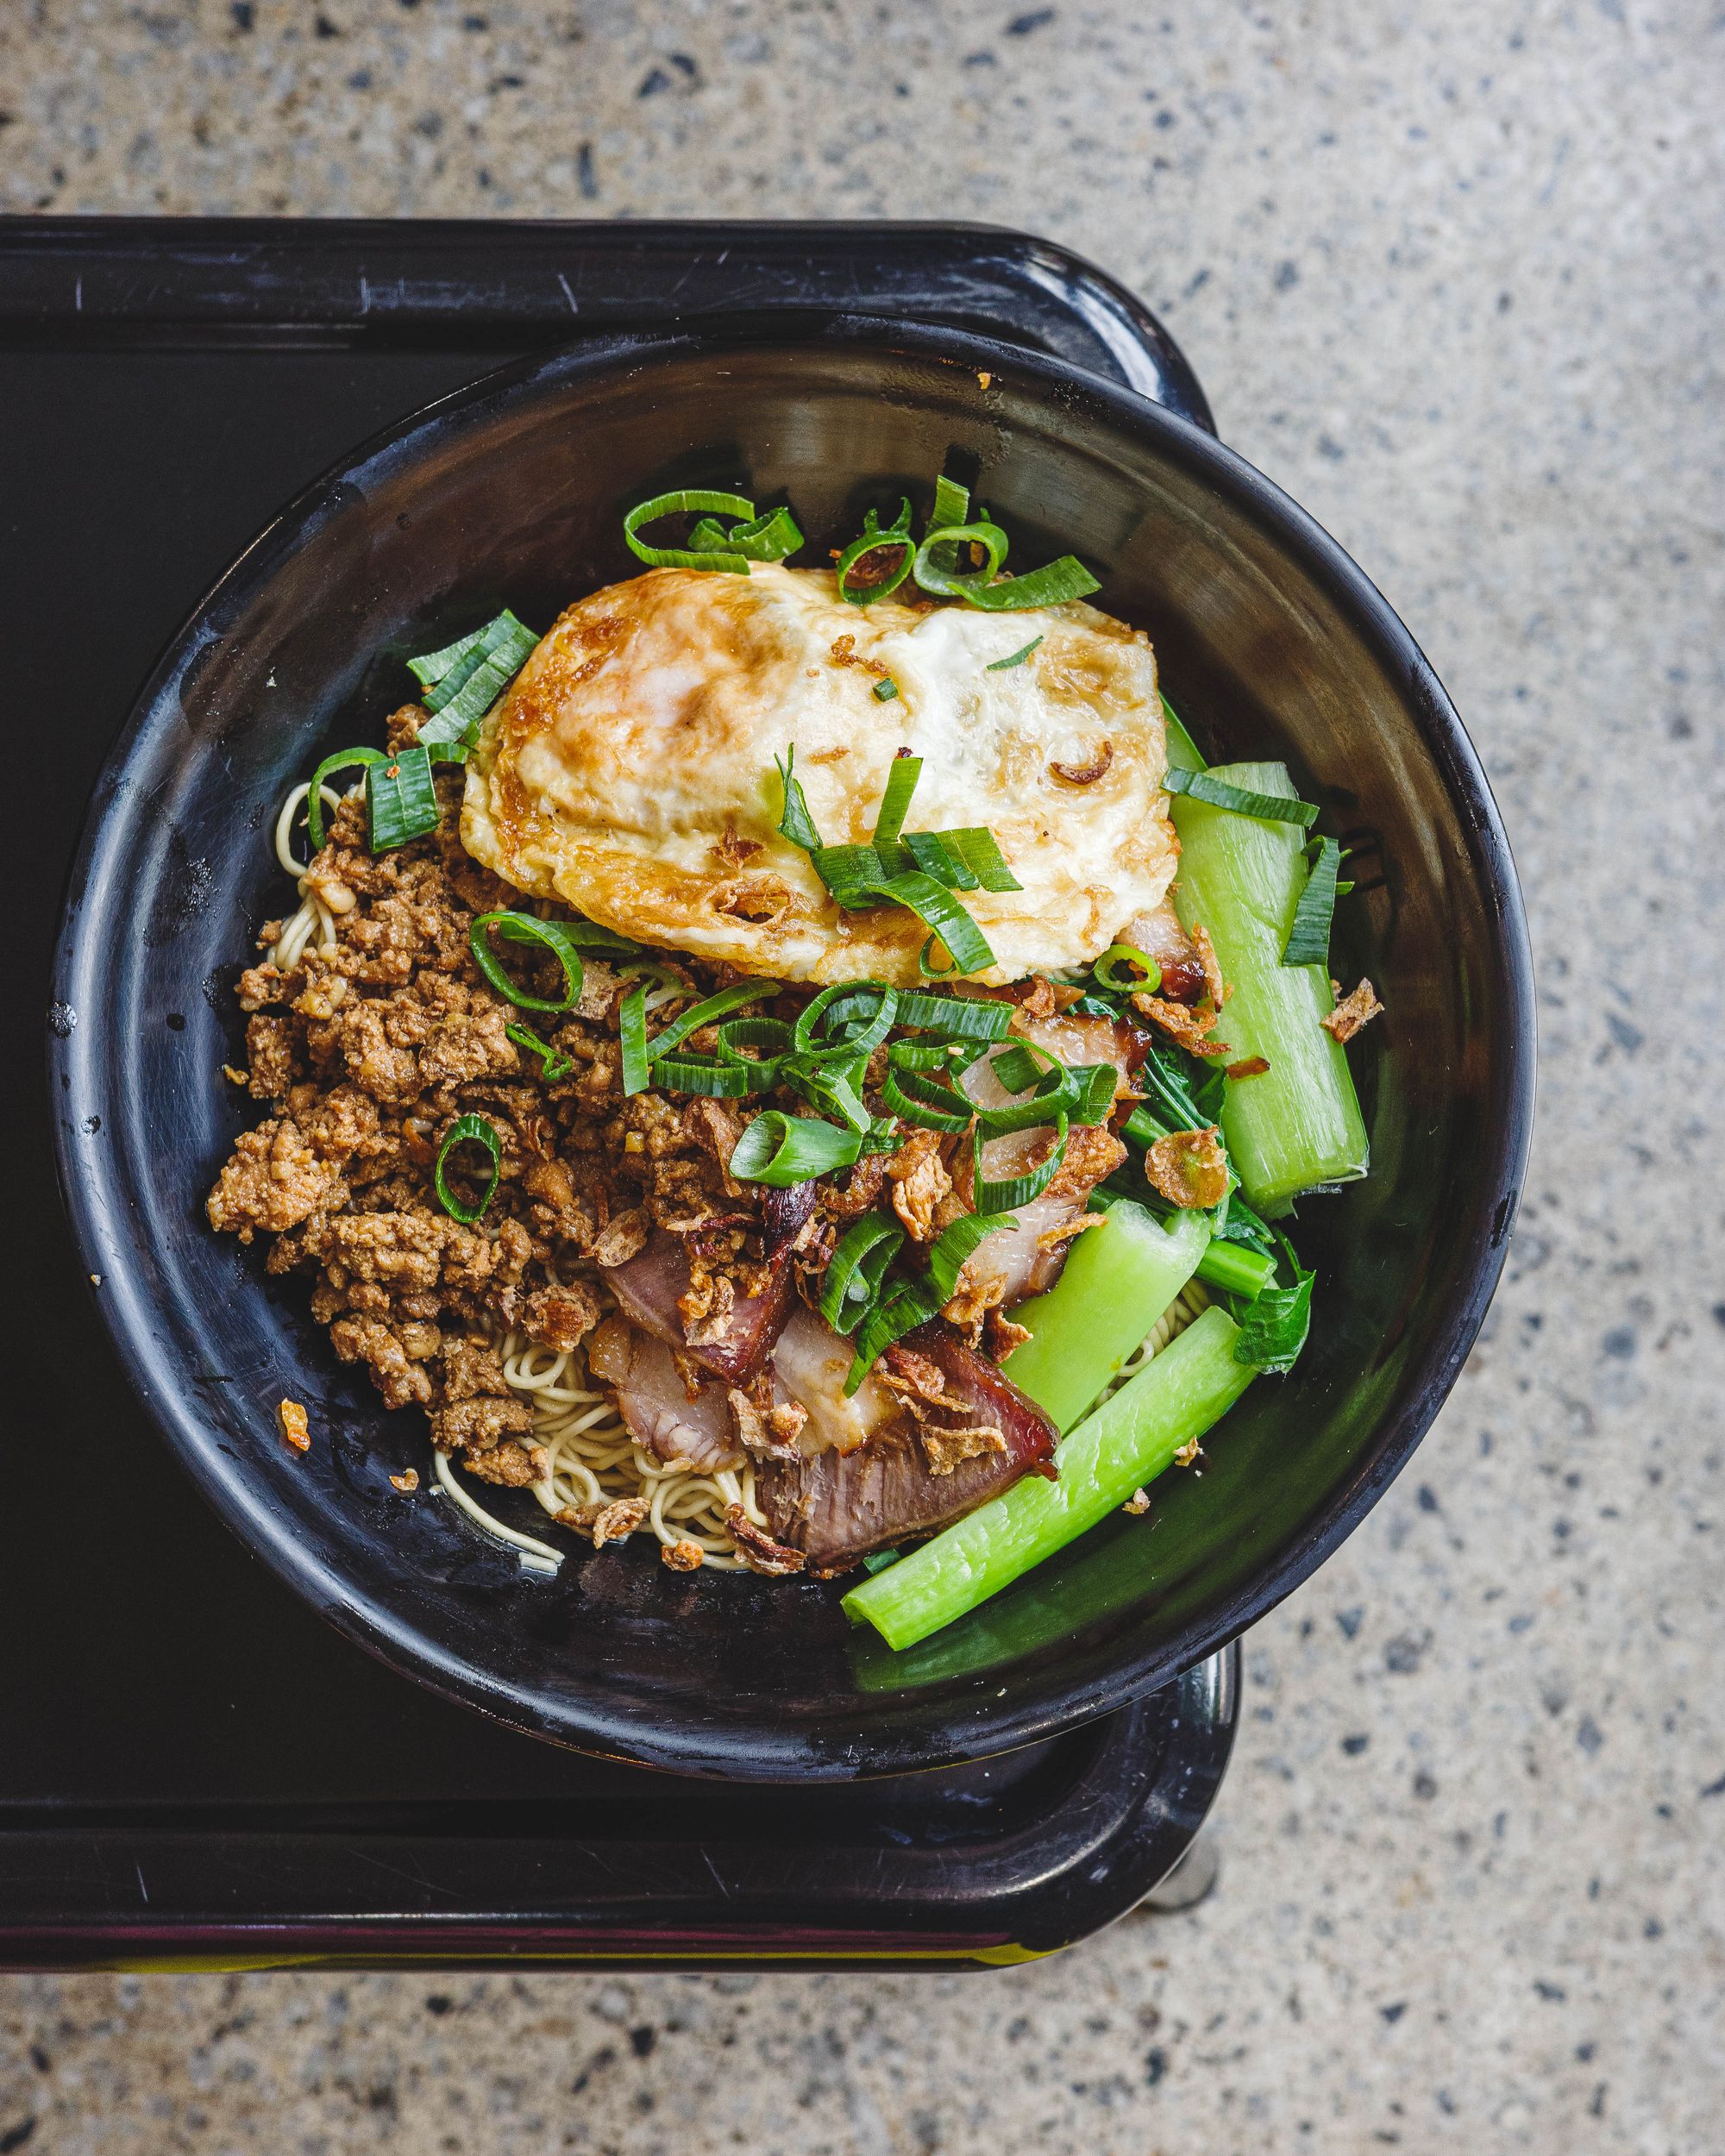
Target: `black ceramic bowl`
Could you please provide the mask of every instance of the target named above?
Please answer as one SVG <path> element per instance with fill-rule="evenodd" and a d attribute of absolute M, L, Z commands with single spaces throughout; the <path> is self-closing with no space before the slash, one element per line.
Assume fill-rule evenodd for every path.
<path fill-rule="evenodd" d="M 1532 1096 L 1531 1000 L 1524 924 L 1509 850 L 1480 770 L 1447 699 L 1406 630 L 1354 564 L 1298 508 L 1210 436 L 1128 392 L 1022 351 L 933 329 L 827 317 L 788 331 L 781 320 L 576 350 L 492 376 L 390 434 L 296 503 L 229 570 L 160 664 L 98 787 L 63 928 L 53 1064 L 64 1183 L 101 1314 L 171 1445 L 231 1527 L 335 1625 L 406 1673 L 530 1733 L 691 1773 L 845 1778 L 1008 1749 L 1113 1707 L 1205 1658 L 1297 1585 L 1371 1507 L 1427 1429 L 1462 1363 L 1496 1282 L 1523 1167 Z M 398 1495 L 389 1475 L 427 1458 L 423 1420 L 383 1412 L 367 1381 L 336 1361 L 299 1282 L 281 1282 L 204 1220 L 204 1195 L 251 1108 L 217 1074 L 241 1039 L 230 987 L 262 918 L 289 904 L 268 846 L 275 805 L 324 743 L 372 738 L 407 686 L 400 661 L 511 605 L 530 624 L 635 567 L 619 533 L 625 507 L 672 486 L 710 485 L 794 502 L 816 558 L 857 530 L 862 506 L 924 487 L 942 469 L 975 475 L 1026 561 L 1074 548 L 1101 574 L 1103 605 L 1151 632 L 1173 699 L 1213 759 L 1276 755 L 1357 847 L 1363 893 L 1339 910 L 1337 972 L 1371 975 L 1389 1007 L 1352 1052 L 1372 1138 L 1371 1180 L 1304 1206 L 1300 1238 L 1320 1277 L 1311 1346 L 1292 1377 L 1261 1381 L 1229 1417 L 1202 1477 L 1166 1477 L 1149 1522 L 1118 1519 L 950 1631 L 899 1657 L 844 1623 L 837 1586 L 668 1572 L 643 1545 L 571 1552 L 555 1582 L 529 1576 L 440 1499 Z M 317 1442 L 296 1458 L 274 1433 L 283 1395 L 307 1401 Z"/>

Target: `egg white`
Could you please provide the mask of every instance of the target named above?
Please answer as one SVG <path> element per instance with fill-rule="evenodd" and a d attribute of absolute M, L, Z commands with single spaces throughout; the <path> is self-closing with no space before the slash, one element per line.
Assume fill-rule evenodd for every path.
<path fill-rule="evenodd" d="M 594 593 L 564 611 L 486 723 L 467 768 L 461 835 L 467 849 L 523 893 L 556 899 L 630 937 L 785 979 L 820 982 L 862 975 L 913 984 L 926 930 L 896 906 L 846 913 L 832 903 L 803 851 L 777 835 L 783 799 L 774 762 L 792 749 L 811 812 L 829 844 L 869 839 L 891 761 L 901 747 L 924 759 L 906 827 L 924 830 L 983 824 L 993 831 L 1023 890 L 962 895 L 997 958 L 983 980 L 1001 982 L 1093 959 L 1133 914 L 1154 909 L 1167 893 L 1178 854 L 1162 793 L 1166 747 L 1154 655 L 1145 635 L 1083 604 L 1001 613 L 883 600 L 862 609 L 840 600 L 831 572 L 757 564 L 749 575 L 657 569 Z M 1040 644 L 1021 665 L 990 670 L 1038 637 Z M 888 678 L 899 695 L 877 699 L 873 685 Z"/>

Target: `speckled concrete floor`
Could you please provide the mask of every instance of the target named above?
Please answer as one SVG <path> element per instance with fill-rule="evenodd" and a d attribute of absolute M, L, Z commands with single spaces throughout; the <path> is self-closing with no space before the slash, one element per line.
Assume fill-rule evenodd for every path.
<path fill-rule="evenodd" d="M 1303 500 L 1371 567 L 1456 693 L 1496 784 L 1527 885 L 1543 993 L 1543 1124 L 1509 1281 L 1458 1393 L 1408 1475 L 1336 1560 L 1249 1639 L 1247 1719 L 1220 1814 L 1224 1883 L 1196 1914 L 1127 1921 L 1068 1958 L 993 1978 L 14 1979 L 0 1986 L 0 2151 L 78 2153 L 749 2149 L 757 2151 L 1232 2150 L 1719 2151 L 1725 2067 L 1725 1702 L 1720 1681 L 1725 1275 L 1720 1157 L 1721 585 L 1721 16 L 1684 0 L 1333 0 L 1329 6 L 735 5 L 12 0 L 0 14 L 0 204 L 21 210 L 564 215 L 962 214 L 1035 228 L 1088 252 L 1163 309 L 1211 389 L 1226 436 Z"/>

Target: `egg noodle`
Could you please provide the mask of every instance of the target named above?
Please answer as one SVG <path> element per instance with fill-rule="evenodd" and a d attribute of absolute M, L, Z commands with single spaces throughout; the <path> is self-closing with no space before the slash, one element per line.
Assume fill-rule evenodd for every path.
<path fill-rule="evenodd" d="M 531 1443 L 545 1453 L 544 1472 L 530 1490 L 548 1515 L 633 1500 L 648 1507 L 637 1531 L 649 1530 L 666 1549 L 686 1542 L 699 1546 L 703 1570 L 745 1570 L 726 1522 L 728 1509 L 738 1504 L 751 1524 L 766 1530 L 770 1524 L 756 1499 L 754 1466 L 707 1472 L 661 1462 L 632 1438 L 609 1394 L 589 1387 L 583 1351 L 555 1351 L 511 1331 L 498 1344 L 505 1382 L 534 1413 Z M 279 972 L 289 972 L 309 951 L 334 955 L 336 921 L 292 849 L 293 831 L 309 799 L 310 783 L 301 781 L 285 797 L 274 828 L 273 849 L 282 871 L 295 881 L 300 905 L 281 924 L 267 956 Z M 500 1520 L 477 1501 L 443 1454 L 432 1449 L 436 1486 L 479 1526 L 514 1551 L 524 1570 L 550 1575 L 560 1570 L 564 1552 Z M 1106 1400 L 1132 1379 L 1210 1303 L 1204 1288 L 1194 1280 L 1180 1293 L 1100 1397 Z M 343 796 L 327 787 L 320 789 L 326 816 L 340 807 Z M 677 994 L 662 985 L 646 998 L 649 1009 Z"/>
<path fill-rule="evenodd" d="M 756 1499 L 754 1466 L 709 1474 L 662 1463 L 635 1442 L 606 1393 L 587 1388 L 581 1351 L 555 1351 L 511 1332 L 499 1349 L 505 1378 L 514 1393 L 530 1401 L 535 1413 L 531 1442 L 547 1451 L 546 1473 L 531 1491 L 547 1514 L 636 1498 L 649 1504 L 643 1522 L 666 1547 L 687 1539 L 700 1546 L 703 1568 L 731 1570 L 743 1568 L 725 1521 L 729 1506 L 739 1503 L 753 1525 L 769 1526 Z M 1098 1400 L 1108 1398 L 1132 1378 L 1210 1303 L 1204 1288 L 1194 1280 L 1172 1302 Z M 440 1483 L 477 1522 L 517 1548 L 524 1569 L 550 1572 L 561 1563 L 561 1554 L 499 1522 L 461 1488 L 442 1454 L 434 1455 Z"/>

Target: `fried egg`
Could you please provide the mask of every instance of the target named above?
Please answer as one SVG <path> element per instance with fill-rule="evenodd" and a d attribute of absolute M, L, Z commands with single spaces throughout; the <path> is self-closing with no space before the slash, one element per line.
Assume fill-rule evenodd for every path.
<path fill-rule="evenodd" d="M 584 598 L 561 616 L 485 724 L 467 768 L 461 836 L 467 850 L 524 894 L 557 899 L 627 937 L 786 980 L 821 983 L 862 975 L 913 985 L 927 931 L 913 913 L 891 905 L 847 912 L 831 901 L 805 852 L 777 833 L 784 799 L 775 761 L 794 746 L 796 775 L 826 844 L 868 842 L 894 755 L 905 748 L 924 760 L 906 828 L 929 831 L 982 824 L 992 830 L 1022 890 L 961 894 L 997 960 L 982 979 L 999 983 L 1092 960 L 1128 919 L 1164 899 L 1178 855 L 1162 790 L 1166 749 L 1155 660 L 1147 636 L 1083 603 L 1002 613 L 882 599 L 863 609 L 841 600 L 831 572 L 756 564 L 749 575 L 656 569 Z M 1027 658 L 1000 666 L 1037 639 Z"/>

